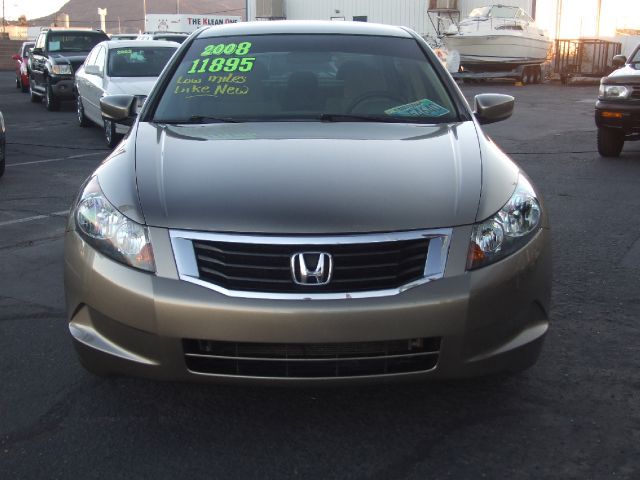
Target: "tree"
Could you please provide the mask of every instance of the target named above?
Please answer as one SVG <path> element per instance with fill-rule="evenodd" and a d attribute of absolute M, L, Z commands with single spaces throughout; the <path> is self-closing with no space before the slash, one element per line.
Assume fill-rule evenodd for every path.
<path fill-rule="evenodd" d="M 28 24 L 26 15 L 23 14 L 18 17 L 18 25 L 21 26 L 27 26 Z"/>

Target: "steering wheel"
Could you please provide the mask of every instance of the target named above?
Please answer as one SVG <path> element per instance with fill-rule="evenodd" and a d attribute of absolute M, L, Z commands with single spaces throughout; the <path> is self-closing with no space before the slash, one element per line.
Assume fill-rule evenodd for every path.
<path fill-rule="evenodd" d="M 373 98 L 386 99 L 396 102 L 404 103 L 404 100 L 393 94 L 389 92 L 385 91 L 370 91 L 362 94 L 355 98 L 346 109 L 346 113 L 352 113 L 355 108 L 360 104 Z"/>

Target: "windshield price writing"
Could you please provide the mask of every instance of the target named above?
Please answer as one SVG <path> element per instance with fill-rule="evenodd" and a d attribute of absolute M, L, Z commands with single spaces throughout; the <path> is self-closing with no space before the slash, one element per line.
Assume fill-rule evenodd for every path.
<path fill-rule="evenodd" d="M 252 44 L 251 42 L 243 42 L 238 44 L 232 43 L 227 44 L 207 45 L 203 51 L 200 56 L 207 57 L 205 56 L 232 55 L 243 56 L 248 54 Z"/>
<path fill-rule="evenodd" d="M 187 74 L 194 74 L 226 72 L 232 73 L 237 71 L 245 73 L 252 71 L 256 57 L 245 57 L 250 51 L 252 44 L 251 42 L 243 42 L 238 44 L 233 43 L 225 44 L 214 44 L 206 46 L 200 57 L 208 57 L 193 60 L 191 68 L 187 72 Z"/>

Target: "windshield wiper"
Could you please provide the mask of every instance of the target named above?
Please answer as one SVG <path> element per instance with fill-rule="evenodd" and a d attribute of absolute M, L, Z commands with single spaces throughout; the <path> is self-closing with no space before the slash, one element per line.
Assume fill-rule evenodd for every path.
<path fill-rule="evenodd" d="M 407 116 L 399 117 L 375 115 L 338 114 L 325 114 L 320 115 L 319 119 L 322 121 L 333 122 L 370 122 L 393 123 L 436 123 L 431 119 L 427 119 L 423 117 L 415 117 Z"/>
<path fill-rule="evenodd" d="M 210 116 L 194 115 L 186 119 L 181 119 L 159 120 L 161 121 L 156 120 L 157 123 L 176 124 L 197 124 L 220 123 L 239 123 L 243 122 L 229 117 L 218 117 Z"/>

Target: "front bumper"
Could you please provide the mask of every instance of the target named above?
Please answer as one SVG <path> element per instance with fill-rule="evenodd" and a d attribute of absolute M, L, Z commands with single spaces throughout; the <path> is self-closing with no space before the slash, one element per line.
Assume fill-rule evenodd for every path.
<path fill-rule="evenodd" d="M 50 82 L 53 94 L 59 98 L 70 99 L 75 98 L 74 87 L 74 77 L 71 75 L 50 75 Z"/>
<path fill-rule="evenodd" d="M 596 104 L 595 113 L 595 121 L 598 128 L 609 128 L 623 131 L 625 135 L 635 135 L 640 133 L 640 101 L 610 101 L 598 100 Z"/>
<path fill-rule="evenodd" d="M 157 228 L 150 228 L 158 272 L 155 276 L 123 266 L 96 252 L 73 231 L 67 232 L 65 242 L 65 283 L 69 325 L 80 360 L 89 370 L 103 374 L 120 374 L 170 380 L 276 383 L 347 383 L 381 380 L 465 377 L 527 368 L 537 360 L 548 325 L 551 265 L 549 230 L 541 229 L 525 248 L 496 264 L 470 272 L 464 272 L 464 261 L 470 235 L 470 227 L 454 228 L 447 269 L 443 278 L 389 297 L 333 300 L 276 300 L 233 298 L 178 279 L 168 232 Z M 307 378 L 197 373 L 187 367 L 183 339 L 195 339 L 266 344 L 306 344 L 386 341 L 417 338 L 439 338 L 439 350 L 435 366 L 424 371 L 356 376 Z"/>

